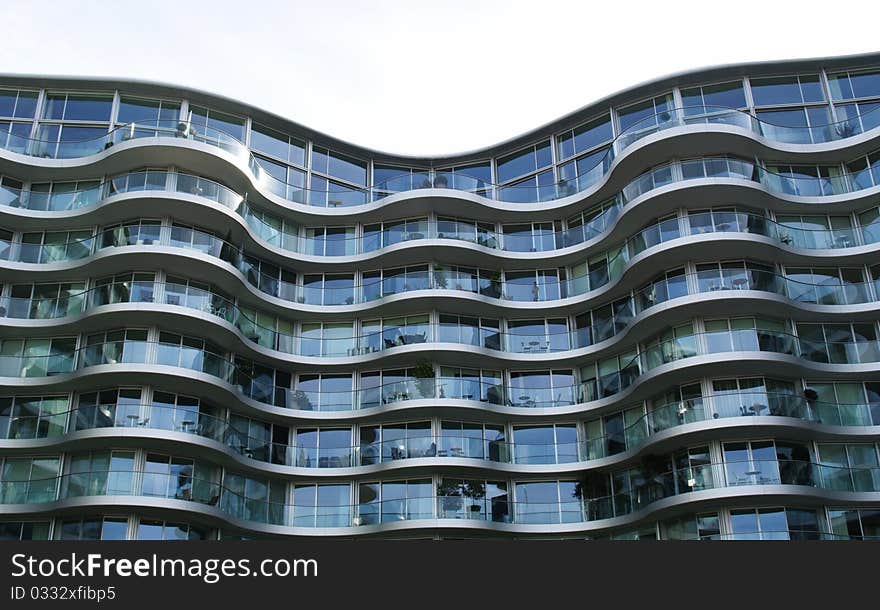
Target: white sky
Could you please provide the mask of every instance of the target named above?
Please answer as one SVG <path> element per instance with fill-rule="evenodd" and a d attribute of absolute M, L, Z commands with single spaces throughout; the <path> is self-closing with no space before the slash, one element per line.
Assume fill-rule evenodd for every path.
<path fill-rule="evenodd" d="M 522 133 L 616 91 L 673 72 L 723 63 L 858 53 L 879 50 L 877 28 L 880 6 L 874 1 L 852 0 L 841 5 L 808 1 L 722 2 L 657 0 L 653 2 L 529 0 L 386 0 L 163 0 L 139 1 L 5 0 L 1 72 L 130 77 L 190 86 L 242 100 L 345 140 L 384 151 L 405 154 L 452 153 L 490 145 Z"/>

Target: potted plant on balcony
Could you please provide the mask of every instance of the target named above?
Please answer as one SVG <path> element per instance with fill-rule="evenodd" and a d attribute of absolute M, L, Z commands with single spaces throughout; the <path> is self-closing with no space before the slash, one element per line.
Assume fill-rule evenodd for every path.
<path fill-rule="evenodd" d="M 461 510 L 463 503 L 462 493 L 463 491 L 463 482 L 458 480 L 452 481 L 443 479 L 438 487 L 438 494 L 440 498 L 441 506 L 444 516 L 450 513 L 455 513 Z"/>
<path fill-rule="evenodd" d="M 463 488 L 464 496 L 469 499 L 471 503 L 469 509 L 473 513 L 480 512 L 484 506 L 482 501 L 485 496 L 485 485 L 483 482 L 474 480 L 469 480 L 464 482 Z"/>
<path fill-rule="evenodd" d="M 422 398 L 429 398 L 434 396 L 434 385 L 435 373 L 433 364 L 425 359 L 421 359 L 412 370 L 412 375 L 417 381 L 417 387 Z"/>

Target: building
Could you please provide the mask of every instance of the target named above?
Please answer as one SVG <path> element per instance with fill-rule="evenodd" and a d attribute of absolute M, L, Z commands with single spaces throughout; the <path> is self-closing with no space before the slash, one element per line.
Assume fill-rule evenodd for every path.
<path fill-rule="evenodd" d="M 727 66 L 680 74 L 636 86 L 492 148 L 441 158 L 412 158 L 366 150 L 233 100 L 181 87 L 133 81 L 29 76 L 0 76 L 0 538 L 257 538 L 262 537 L 867 538 L 880 536 L 880 350 L 877 313 L 880 288 L 880 54 L 837 58 Z"/>

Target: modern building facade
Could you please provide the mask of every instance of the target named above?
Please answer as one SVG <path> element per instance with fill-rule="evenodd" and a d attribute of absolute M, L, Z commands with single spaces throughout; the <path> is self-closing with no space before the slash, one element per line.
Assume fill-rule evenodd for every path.
<path fill-rule="evenodd" d="M 880 537 L 880 60 L 879 55 L 728 66 L 675 75 L 618 93 L 522 136 L 486 149 L 447 157 L 415 158 L 366 150 L 233 100 L 181 87 L 121 80 L 0 76 L 0 538 L 167 539 L 294 537 L 857 539 Z"/>

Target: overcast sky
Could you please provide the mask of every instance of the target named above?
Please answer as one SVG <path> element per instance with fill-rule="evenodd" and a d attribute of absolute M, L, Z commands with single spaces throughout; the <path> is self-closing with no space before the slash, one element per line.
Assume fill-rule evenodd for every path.
<path fill-rule="evenodd" d="M 190 86 L 242 100 L 356 144 L 402 154 L 452 153 L 481 147 L 515 136 L 625 87 L 674 72 L 723 63 L 858 53 L 880 50 L 877 26 L 880 9 L 875 1 L 849 1 L 842 5 L 825 2 L 674 2 L 515 0 L 388 1 L 320 0 L 164 0 L 140 1 L 4 0 L 3 72 L 133 77 Z"/>

